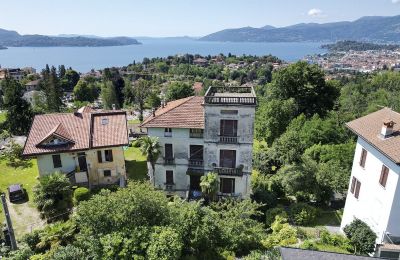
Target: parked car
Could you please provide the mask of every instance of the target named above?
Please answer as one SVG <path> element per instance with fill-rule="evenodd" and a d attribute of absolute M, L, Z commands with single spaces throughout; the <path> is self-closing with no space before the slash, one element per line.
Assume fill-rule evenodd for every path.
<path fill-rule="evenodd" d="M 18 184 L 14 184 L 12 185 L 11 185 L 7 188 L 8 192 L 8 194 L 10 202 L 14 202 L 22 200 L 25 200 L 27 196 L 26 197 L 26 193 L 22 186 L 23 185 Z"/>

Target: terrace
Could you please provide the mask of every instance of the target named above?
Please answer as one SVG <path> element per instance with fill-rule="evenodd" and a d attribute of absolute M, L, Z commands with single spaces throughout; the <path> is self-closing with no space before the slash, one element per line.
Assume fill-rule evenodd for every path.
<path fill-rule="evenodd" d="M 256 95 L 254 89 L 251 87 L 209 87 L 205 95 L 204 100 L 205 104 L 220 105 L 241 105 L 256 106 Z"/>

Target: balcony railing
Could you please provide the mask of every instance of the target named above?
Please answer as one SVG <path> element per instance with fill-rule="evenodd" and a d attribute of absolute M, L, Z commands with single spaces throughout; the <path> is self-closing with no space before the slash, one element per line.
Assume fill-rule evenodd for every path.
<path fill-rule="evenodd" d="M 164 183 L 165 189 L 165 191 L 171 191 L 175 190 L 175 184 L 173 183 Z"/>
<path fill-rule="evenodd" d="M 230 105 L 228 104 L 237 105 L 252 105 L 252 106 L 256 105 L 256 95 L 254 89 L 251 87 L 209 87 L 205 95 L 205 104 L 225 104 Z"/>
<path fill-rule="evenodd" d="M 256 105 L 256 98 L 254 97 L 232 97 L 226 96 L 228 97 L 212 96 L 206 96 L 205 99 L 205 103 L 208 104 L 229 104 L 248 105 Z"/>
<path fill-rule="evenodd" d="M 171 165 L 175 164 L 174 158 L 164 158 L 164 165 Z"/>
<path fill-rule="evenodd" d="M 190 132 L 190 138 L 203 138 L 204 134 L 204 133 L 197 132 L 199 133 L 194 132 Z"/>
<path fill-rule="evenodd" d="M 221 143 L 231 144 L 235 144 L 238 143 L 238 137 L 228 136 L 220 136 L 219 141 Z"/>
<path fill-rule="evenodd" d="M 196 159 L 189 159 L 189 167 L 203 167 L 204 165 L 204 160 Z"/>
<path fill-rule="evenodd" d="M 243 169 L 241 168 L 234 168 L 218 167 L 214 167 L 214 170 L 217 174 L 222 175 L 240 176 L 244 175 L 243 174 Z"/>

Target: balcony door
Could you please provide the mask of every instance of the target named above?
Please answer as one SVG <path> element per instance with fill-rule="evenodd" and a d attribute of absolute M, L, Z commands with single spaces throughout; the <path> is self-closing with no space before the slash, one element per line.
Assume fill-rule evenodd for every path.
<path fill-rule="evenodd" d="M 220 150 L 220 167 L 229 168 L 236 168 L 236 150 Z"/>
<path fill-rule="evenodd" d="M 87 171 L 87 164 L 86 157 L 85 153 L 78 153 L 78 162 L 80 171 Z"/>
<path fill-rule="evenodd" d="M 203 160 L 203 146 L 201 145 L 190 145 L 190 159 L 193 160 Z"/>
<path fill-rule="evenodd" d="M 172 144 L 165 144 L 165 158 L 168 159 L 173 159 L 173 148 Z"/>
<path fill-rule="evenodd" d="M 230 194 L 235 193 L 235 179 L 233 178 L 220 178 L 220 192 L 226 194 Z"/>
<path fill-rule="evenodd" d="M 221 120 L 220 123 L 220 134 L 221 136 L 232 137 L 237 137 L 237 120 Z"/>

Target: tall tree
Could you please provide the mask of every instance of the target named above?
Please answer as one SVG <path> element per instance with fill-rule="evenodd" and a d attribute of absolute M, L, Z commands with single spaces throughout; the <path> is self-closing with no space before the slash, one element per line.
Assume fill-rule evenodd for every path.
<path fill-rule="evenodd" d="M 59 81 L 56 69 L 53 65 L 50 70 L 46 64 L 46 69 L 42 71 L 42 78 L 43 76 L 42 86 L 44 90 L 46 95 L 47 107 L 48 111 L 53 112 L 59 112 L 63 104 L 62 100 L 63 92 L 59 83 Z"/>
<path fill-rule="evenodd" d="M 1 87 L 4 94 L 4 107 L 7 111 L 5 125 L 9 132 L 16 135 L 25 135 L 28 133 L 33 117 L 33 113 L 32 109 L 30 105 L 27 101 L 22 98 L 23 92 L 23 88 L 21 84 L 17 81 L 11 78 L 8 77 L 2 82 Z"/>
<path fill-rule="evenodd" d="M 98 96 L 98 90 L 95 84 L 93 83 L 88 83 L 84 80 L 81 79 L 76 85 L 74 88 L 74 92 L 75 100 L 83 102 L 87 101 L 88 102 L 93 102 Z"/>
<path fill-rule="evenodd" d="M 109 81 L 111 81 L 114 86 L 115 94 L 118 102 L 118 106 L 122 108 L 124 101 L 124 92 L 125 82 L 124 80 L 119 73 L 118 69 L 114 68 L 106 68 L 104 71 L 103 76 L 104 80 Z"/>
<path fill-rule="evenodd" d="M 155 171 L 155 164 L 159 157 L 161 153 L 161 147 L 160 145 L 157 137 L 150 137 L 146 136 L 139 139 L 140 145 L 141 143 L 140 149 L 143 155 L 147 157 L 148 170 L 148 174 L 150 182 L 154 185 L 155 183 L 154 177 Z"/>
<path fill-rule="evenodd" d="M 137 81 L 137 82 L 134 86 L 134 90 L 135 100 L 138 106 L 140 114 L 139 118 L 141 122 L 143 119 L 143 113 L 145 102 L 146 99 L 150 92 L 150 82 L 146 80 L 142 79 L 141 79 Z"/>
<path fill-rule="evenodd" d="M 114 104 L 117 107 L 115 108 L 120 108 L 118 102 L 116 93 L 115 88 L 111 81 L 106 81 L 105 83 L 104 81 L 101 91 L 101 95 L 103 103 L 103 105 L 105 109 L 112 109 Z"/>
<path fill-rule="evenodd" d="M 168 88 L 166 96 L 167 100 L 171 101 L 187 97 L 192 96 L 194 95 L 194 91 L 192 87 L 189 85 L 185 83 L 174 82 L 168 86 Z"/>

